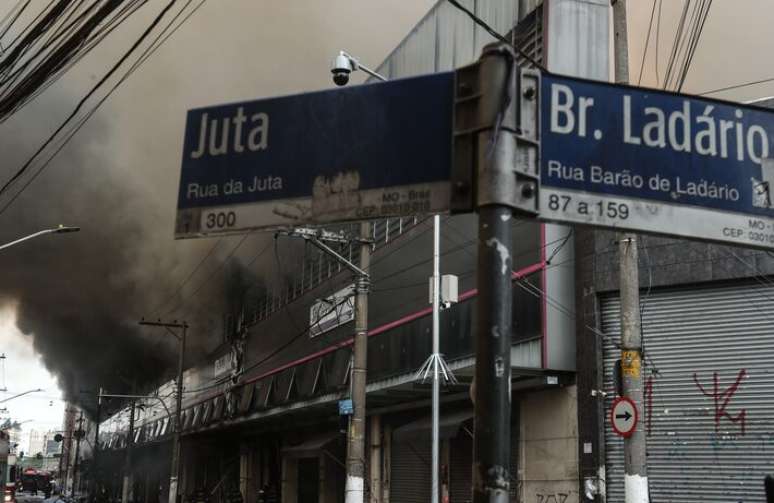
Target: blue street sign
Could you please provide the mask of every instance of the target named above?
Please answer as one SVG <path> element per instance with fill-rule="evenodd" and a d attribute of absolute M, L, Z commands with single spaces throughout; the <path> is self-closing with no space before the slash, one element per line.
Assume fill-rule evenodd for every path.
<path fill-rule="evenodd" d="M 543 74 L 541 90 L 541 218 L 553 221 L 586 224 L 674 235 L 763 247 L 774 247 L 774 161 L 769 160 L 774 142 L 774 113 L 768 110 L 732 103 L 665 92 Z"/>
<path fill-rule="evenodd" d="M 195 109 L 187 113 L 175 236 L 181 238 L 284 226 L 436 212 L 448 210 L 452 136 L 453 72 L 317 92 Z"/>
<path fill-rule="evenodd" d="M 352 415 L 354 411 L 352 399 L 343 399 L 338 401 L 338 405 L 339 411 L 339 415 Z"/>

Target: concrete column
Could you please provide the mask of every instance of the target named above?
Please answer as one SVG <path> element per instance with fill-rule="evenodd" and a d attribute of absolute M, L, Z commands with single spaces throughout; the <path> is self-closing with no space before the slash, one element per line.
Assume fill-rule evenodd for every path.
<path fill-rule="evenodd" d="M 382 429 L 383 433 L 382 438 L 382 469 L 381 473 L 382 493 L 382 503 L 390 503 L 391 469 L 391 443 L 392 426 L 388 424 L 384 424 Z"/>
<path fill-rule="evenodd" d="M 297 503 L 298 485 L 298 464 L 296 459 L 291 457 L 283 456 L 282 459 L 282 503 Z"/>
<path fill-rule="evenodd" d="M 250 455 L 249 448 L 245 446 L 240 448 L 240 459 L 239 476 L 240 492 L 244 501 L 250 501 L 248 492 L 251 478 L 250 475 Z"/>
<path fill-rule="evenodd" d="M 382 503 L 383 499 L 382 490 L 382 439 L 381 416 L 377 415 L 373 415 L 370 419 L 370 499 L 371 503 Z"/>
<path fill-rule="evenodd" d="M 335 503 L 327 496 L 328 489 L 326 469 L 327 460 L 325 454 L 321 453 L 318 457 L 318 472 L 319 476 L 318 491 L 318 503 Z"/>

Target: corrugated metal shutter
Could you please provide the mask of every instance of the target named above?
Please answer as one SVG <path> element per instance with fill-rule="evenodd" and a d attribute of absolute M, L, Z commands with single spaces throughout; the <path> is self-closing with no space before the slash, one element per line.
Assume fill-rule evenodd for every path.
<path fill-rule="evenodd" d="M 644 378 L 651 380 L 651 387 L 646 386 L 646 407 L 640 425 L 648 431 L 648 467 L 652 502 L 764 502 L 763 479 L 767 473 L 774 473 L 774 371 L 771 364 L 774 359 L 774 283 L 764 282 L 766 286 L 750 284 L 652 292 L 644 301 L 643 321 L 646 356 Z M 623 502 L 623 441 L 612 432 L 606 416 L 606 464 L 608 502 Z M 602 298 L 602 329 L 617 342 L 620 338 L 620 305 L 617 297 Z M 605 390 L 613 390 L 612 369 L 620 351 L 608 339 L 605 343 Z M 606 402 L 608 413 L 613 397 L 608 396 Z"/>
<path fill-rule="evenodd" d="M 458 434 L 455 438 L 450 439 L 449 480 L 449 489 L 450 503 L 468 503 L 472 501 L 472 456 L 473 445 L 472 436 L 469 432 L 473 432 L 472 420 L 463 423 Z"/>
<path fill-rule="evenodd" d="M 402 503 L 426 503 L 430 502 L 431 460 L 430 438 L 403 442 L 393 442 L 391 460 L 391 501 Z"/>

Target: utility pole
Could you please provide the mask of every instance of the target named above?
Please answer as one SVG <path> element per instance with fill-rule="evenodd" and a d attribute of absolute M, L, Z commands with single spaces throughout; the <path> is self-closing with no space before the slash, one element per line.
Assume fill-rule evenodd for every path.
<path fill-rule="evenodd" d="M 368 303 L 370 280 L 369 276 L 371 247 L 370 238 L 370 223 L 361 221 L 360 228 L 360 249 L 359 268 L 362 274 L 358 274 L 356 279 L 355 330 L 351 375 L 353 410 L 348 431 L 345 495 L 345 503 L 364 503 L 365 461 L 366 386 L 367 369 Z"/>
<path fill-rule="evenodd" d="M 94 467 L 93 469 L 94 473 L 93 477 L 94 481 L 94 496 L 98 495 L 100 490 L 101 483 L 98 460 L 99 462 L 99 438 L 100 432 L 101 408 L 103 388 L 101 386 L 98 393 L 96 413 L 94 445 L 93 463 Z"/>
<path fill-rule="evenodd" d="M 370 260 L 372 241 L 370 231 L 371 227 L 368 222 L 360 222 L 360 236 L 357 240 L 360 244 L 359 264 L 357 266 L 328 246 L 324 242 L 351 243 L 352 239 L 341 232 L 331 232 L 320 229 L 300 228 L 280 232 L 289 236 L 302 238 L 325 253 L 331 256 L 355 274 L 355 330 L 350 380 L 353 409 L 347 435 L 346 481 L 345 486 L 345 503 L 363 503 L 365 491 L 365 444 L 366 398 L 368 308 L 368 299 L 370 287 Z"/>
<path fill-rule="evenodd" d="M 641 416 L 643 409 L 643 390 L 641 370 L 641 360 L 642 347 L 639 291 L 638 250 L 636 233 L 620 233 L 619 238 L 621 321 L 621 360 L 624 396 L 632 400 Z M 647 472 L 645 431 L 638 426 L 630 437 L 624 439 L 625 499 L 625 503 L 649 503 L 649 494 Z M 626 0 L 615 0 L 613 4 L 614 50 L 615 83 L 628 84 L 629 80 L 628 65 L 628 38 L 626 8 Z"/>
<path fill-rule="evenodd" d="M 179 346 L 176 401 L 176 405 L 174 429 L 170 475 L 169 494 L 168 499 L 169 503 L 177 503 L 178 483 L 181 445 L 181 421 L 183 382 L 184 364 L 184 358 L 186 343 L 186 337 L 188 325 L 185 321 L 181 322 L 175 320 L 171 322 L 154 321 L 145 321 L 144 319 L 139 322 L 140 325 L 163 327 L 178 340 Z M 172 328 L 181 330 L 180 334 L 173 331 Z"/>
<path fill-rule="evenodd" d="M 75 455 L 72 474 L 72 478 L 71 497 L 75 495 L 76 488 L 80 485 L 78 482 L 78 476 L 80 443 L 84 433 L 82 430 L 83 416 L 83 412 L 81 410 L 78 421 L 77 419 L 78 427 L 74 434 L 76 438 L 76 446 Z"/>
<path fill-rule="evenodd" d="M 132 464 L 132 454 L 134 443 L 134 421 L 136 400 L 134 398 L 131 403 L 128 435 L 126 447 L 122 494 L 122 503 L 127 503 L 133 499 L 132 495 L 133 477 L 131 473 L 133 469 Z M 135 393 L 137 389 L 133 389 L 133 393 Z"/>

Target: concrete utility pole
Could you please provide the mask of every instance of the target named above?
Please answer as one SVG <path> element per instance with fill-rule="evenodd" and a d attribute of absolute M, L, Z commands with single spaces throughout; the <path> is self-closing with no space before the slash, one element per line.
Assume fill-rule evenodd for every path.
<path fill-rule="evenodd" d="M 643 390 L 641 370 L 641 359 L 642 345 L 640 315 L 637 235 L 632 233 L 620 233 L 619 240 L 621 319 L 621 360 L 624 396 L 633 401 L 641 417 L 643 409 Z M 624 439 L 625 473 L 625 503 L 649 503 L 649 493 L 647 472 L 645 431 L 638 426 L 630 437 Z M 627 84 L 629 80 L 628 67 L 628 38 L 626 12 L 626 0 L 618 0 L 613 2 L 614 52 L 615 83 Z"/>
<path fill-rule="evenodd" d="M 176 321 L 170 322 L 155 321 L 157 322 L 141 320 L 140 325 L 163 327 L 179 341 L 179 351 L 177 381 L 176 402 L 175 420 L 170 475 L 169 494 L 168 499 L 169 503 L 177 503 L 178 483 L 181 445 L 181 424 L 182 402 L 184 363 L 184 358 L 186 343 L 186 337 L 188 325 L 185 321 L 181 322 Z M 174 333 L 173 328 L 180 329 L 180 334 Z"/>
<path fill-rule="evenodd" d="M 348 431 L 347 446 L 345 497 L 345 503 L 364 503 L 365 457 L 366 388 L 367 362 L 368 298 L 370 286 L 370 279 L 369 275 L 371 247 L 370 224 L 362 221 L 360 230 L 361 238 L 359 268 L 364 274 L 358 274 L 356 280 L 356 295 L 355 330 L 351 378 L 351 397 L 353 404 L 353 410 Z"/>
<path fill-rule="evenodd" d="M 71 496 L 75 496 L 75 492 L 79 485 L 78 477 L 79 477 L 78 471 L 79 465 L 80 445 L 81 439 L 83 436 L 82 426 L 83 420 L 83 412 L 81 410 L 78 421 L 77 419 L 78 426 L 74 434 L 76 438 L 76 447 L 74 461 L 73 466 L 72 477 Z"/>
<path fill-rule="evenodd" d="M 324 242 L 351 243 L 352 239 L 342 232 L 336 233 L 320 229 L 298 228 L 280 232 L 289 236 L 302 238 L 325 253 L 333 257 L 343 265 L 354 273 L 356 294 L 355 307 L 355 331 L 350 379 L 353 412 L 351 416 L 347 436 L 346 480 L 345 487 L 345 503 L 363 503 L 365 491 L 365 441 L 367 353 L 368 299 L 370 287 L 370 258 L 372 242 L 370 231 L 371 225 L 364 221 L 360 225 L 360 237 L 356 239 L 360 244 L 360 258 L 357 266 L 328 246 Z"/>
<path fill-rule="evenodd" d="M 125 462 L 122 492 L 122 503 L 127 503 L 133 499 L 132 490 L 133 485 L 132 466 L 132 454 L 134 443 L 134 421 L 136 400 L 133 399 L 131 403 L 130 412 L 128 436 L 126 445 Z"/>
<path fill-rule="evenodd" d="M 93 454 L 93 463 L 94 467 L 93 469 L 94 493 L 95 495 L 99 493 L 100 489 L 100 477 L 98 459 L 99 461 L 99 438 L 100 432 L 101 410 L 103 388 L 101 386 L 98 393 L 96 413 L 95 426 L 95 430 Z"/>

